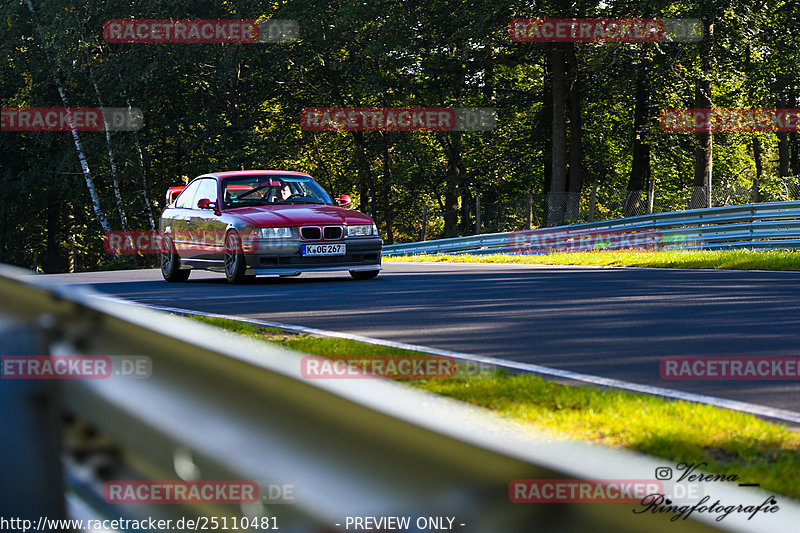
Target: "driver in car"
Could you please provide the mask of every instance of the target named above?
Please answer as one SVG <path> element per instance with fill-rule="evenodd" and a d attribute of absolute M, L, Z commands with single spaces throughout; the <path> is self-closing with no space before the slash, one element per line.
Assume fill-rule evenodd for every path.
<path fill-rule="evenodd" d="M 284 183 L 282 188 L 280 189 L 280 193 L 281 201 L 286 200 L 292 195 L 291 190 L 288 184 Z"/>

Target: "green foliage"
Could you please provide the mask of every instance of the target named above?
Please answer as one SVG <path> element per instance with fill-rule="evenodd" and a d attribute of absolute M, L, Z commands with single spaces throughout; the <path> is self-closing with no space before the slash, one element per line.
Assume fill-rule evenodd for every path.
<path fill-rule="evenodd" d="M 506 29 L 511 18 L 540 16 L 712 18 L 716 33 L 701 46 L 714 46 L 713 101 L 720 106 L 788 107 L 787 94 L 800 94 L 798 19 L 786 2 L 612 1 L 580 1 L 563 11 L 558 3 L 497 0 L 489 2 L 377 0 L 373 2 L 289 0 L 267 3 L 252 0 L 169 2 L 111 0 L 107 2 L 34 2 L 38 14 L 34 21 L 25 2 L 9 2 L 0 7 L 4 68 L 0 69 L 0 102 L 5 107 L 62 106 L 54 79 L 57 73 L 72 106 L 99 107 L 94 81 L 106 107 L 134 106 L 144 111 L 145 128 L 138 132 L 114 132 L 112 138 L 122 199 L 132 230 L 149 228 L 145 190 L 157 218 L 167 188 L 208 171 L 247 168 L 276 168 L 311 172 L 331 194 L 351 194 L 355 208 L 373 215 L 387 243 L 418 240 L 422 229 L 421 213 L 427 207 L 427 238 L 469 233 L 474 227 L 473 205 L 478 194 L 485 204 L 523 199 L 530 192 L 537 214 L 543 209 L 551 126 L 548 65 L 550 45 L 510 42 Z M 660 108 L 693 106 L 695 80 L 702 74 L 699 43 L 588 43 L 575 45 L 582 88 L 584 197 L 595 183 L 604 188 L 624 189 L 631 171 L 635 80 L 644 79 L 649 90 L 649 112 L 643 135 L 651 147 L 650 163 L 658 194 L 683 209 L 694 171 L 694 135 L 661 132 L 657 122 Z M 102 230 L 94 213 L 69 132 L 0 133 L 0 261 L 31 267 L 35 253 L 46 271 L 66 270 L 69 253 L 75 248 L 80 269 L 152 264 L 152 257 L 115 261 L 102 250 Z M 497 111 L 498 127 L 490 132 L 311 132 L 300 129 L 300 110 L 312 106 L 492 107 Z M 110 44 L 103 39 L 104 21 L 121 18 L 294 19 L 300 24 L 300 40 L 273 44 Z M 713 183 L 718 187 L 751 187 L 755 176 L 750 134 L 716 134 Z M 106 217 L 119 229 L 105 135 L 87 132 L 80 135 Z M 765 199 L 785 199 L 774 177 L 778 174 L 776 135 L 760 133 L 765 171 L 760 188 Z M 617 212 L 602 197 L 596 216 L 616 216 Z M 797 153 L 797 135 L 790 140 Z"/>

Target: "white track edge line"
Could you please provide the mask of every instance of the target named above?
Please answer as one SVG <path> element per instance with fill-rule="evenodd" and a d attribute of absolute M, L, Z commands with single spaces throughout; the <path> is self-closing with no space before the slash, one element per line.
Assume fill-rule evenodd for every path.
<path fill-rule="evenodd" d="M 148 304 L 122 300 L 126 302 L 158 310 L 182 314 L 226 319 L 258 326 L 271 327 L 299 333 L 352 340 L 366 343 L 443 356 L 538 374 L 566 379 L 607 387 L 713 406 L 783 421 L 800 424 L 800 413 L 796 412 L 712 396 L 692 393 L 671 389 L 640 384 L 609 378 L 521 362 L 464 353 L 374 338 L 359 335 L 249 318 L 232 315 L 226 315 L 186 309 Z M 119 301 L 120 299 L 104 295 L 97 298 Z"/>

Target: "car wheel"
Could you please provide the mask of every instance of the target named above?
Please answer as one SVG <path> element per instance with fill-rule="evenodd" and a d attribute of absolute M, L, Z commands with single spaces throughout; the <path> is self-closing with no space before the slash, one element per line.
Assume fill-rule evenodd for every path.
<path fill-rule="evenodd" d="M 380 270 L 371 270 L 367 271 L 349 271 L 350 275 L 357 280 L 365 280 L 375 278 L 379 274 Z"/>
<path fill-rule="evenodd" d="M 225 272 L 226 278 L 230 283 L 241 283 L 247 280 L 248 276 L 245 275 L 246 267 L 240 236 L 234 231 L 227 233 L 225 240 L 224 255 Z"/>
<path fill-rule="evenodd" d="M 169 238 L 164 238 L 163 247 L 160 254 L 161 272 L 164 279 L 169 282 L 185 282 L 189 277 L 192 270 L 180 268 L 180 259 L 172 242 Z"/>

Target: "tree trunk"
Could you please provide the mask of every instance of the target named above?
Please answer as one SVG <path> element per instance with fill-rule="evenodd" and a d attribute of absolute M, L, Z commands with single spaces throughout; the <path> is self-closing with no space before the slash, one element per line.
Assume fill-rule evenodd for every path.
<path fill-rule="evenodd" d="M 147 211 L 151 230 L 155 230 L 156 228 L 152 204 L 149 198 L 147 191 L 148 186 L 145 174 L 145 163 L 143 157 L 143 153 L 139 142 L 137 133 L 132 131 L 140 168 L 140 175 L 143 197 Z M 128 101 L 128 105 L 129 113 L 131 110 L 130 101 Z"/>
<path fill-rule="evenodd" d="M 752 196 L 752 202 L 756 203 L 760 201 L 760 191 L 759 189 L 762 178 L 763 172 L 762 153 L 760 141 L 756 134 L 754 135 L 752 141 L 753 154 L 756 170 L 755 178 L 753 183 Z"/>
<path fill-rule="evenodd" d="M 573 43 L 570 48 L 570 58 L 572 83 L 569 92 L 570 137 L 569 158 L 569 173 L 567 190 L 566 217 L 569 222 L 577 222 L 580 212 L 580 195 L 582 187 L 582 165 L 583 161 L 582 144 L 582 127 L 579 64 L 575 52 L 575 47 Z"/>
<path fill-rule="evenodd" d="M 55 273 L 61 271 L 61 258 L 59 242 L 60 219 L 59 198 L 51 198 L 47 206 L 46 215 L 46 249 L 43 267 L 44 273 Z"/>
<path fill-rule="evenodd" d="M 552 166 L 550 188 L 548 199 L 549 208 L 548 215 L 548 225 L 553 226 L 563 224 L 564 216 L 564 198 L 566 190 L 566 131 L 565 108 L 566 92 L 565 67 L 564 62 L 565 56 L 563 48 L 556 44 L 551 52 L 552 70 L 552 98 L 553 106 L 552 129 Z"/>
<path fill-rule="evenodd" d="M 326 165 L 319 146 L 317 134 L 316 132 L 312 132 L 312 141 L 317 159 L 319 163 L 319 168 L 324 172 L 328 187 L 329 194 L 338 194 L 334 190 L 334 184 L 330 173 Z"/>
<path fill-rule="evenodd" d="M 712 203 L 713 142 L 713 134 L 709 132 L 697 132 L 695 136 L 697 144 L 695 151 L 695 168 L 692 197 L 690 208 L 711 207 Z M 711 82 L 710 78 L 713 60 L 713 48 L 712 43 L 714 24 L 708 19 L 704 20 L 706 40 L 701 45 L 700 50 L 702 69 L 701 78 L 696 81 L 695 94 L 695 108 L 711 108 Z"/>
<path fill-rule="evenodd" d="M 779 171 L 779 175 L 782 177 L 792 176 L 792 169 L 790 163 L 789 138 L 788 132 L 776 132 L 778 139 L 778 149 Z"/>
<path fill-rule="evenodd" d="M 711 132 L 697 132 L 696 135 L 697 146 L 695 150 L 695 171 L 694 175 L 692 199 L 690 208 L 696 208 L 711 207 L 711 203 L 712 185 L 711 180 L 713 169 L 713 136 Z M 709 108 L 710 106 L 705 96 L 700 96 L 707 94 L 710 89 L 710 82 L 706 81 L 698 82 L 696 97 L 696 108 Z M 706 101 L 704 106 L 702 102 Z"/>
<path fill-rule="evenodd" d="M 790 153 L 789 136 L 788 132 L 776 132 L 778 140 L 778 149 L 779 175 L 783 177 L 793 176 L 790 158 Z M 783 90 L 781 93 L 781 100 L 778 104 L 778 108 L 786 107 L 787 97 L 787 91 Z"/>
<path fill-rule="evenodd" d="M 0 263 L 9 262 L 6 258 L 7 246 L 8 222 L 8 216 L 6 206 L 2 205 L 0 208 L 0 213 L 2 213 L 2 217 L 0 219 Z"/>
<path fill-rule="evenodd" d="M 537 126 L 531 129 L 531 145 L 541 141 L 542 145 L 543 170 L 542 181 L 542 213 L 541 226 L 545 227 L 549 218 L 549 211 L 548 200 L 551 187 L 552 168 L 552 71 L 549 61 L 544 61 L 542 82 L 543 86 L 542 103 L 538 117 Z"/>
<path fill-rule="evenodd" d="M 456 199 L 457 199 L 455 191 L 449 188 L 449 184 L 448 183 L 444 196 L 444 211 L 443 215 L 444 221 L 444 237 L 455 237 L 458 218 Z"/>
<path fill-rule="evenodd" d="M 145 172 L 145 163 L 142 150 L 139 141 L 137 131 L 130 132 L 133 138 L 139 164 L 140 176 L 143 198 L 147 211 L 151 230 L 155 231 L 156 227 L 152 204 L 147 191 L 148 187 Z M 126 95 L 126 102 L 129 113 L 133 112 L 130 100 Z M 124 86 L 123 79 L 120 72 L 118 75 L 120 82 L 120 86 Z"/>
<path fill-rule="evenodd" d="M 70 123 L 71 131 L 76 150 L 90 196 L 94 212 L 99 221 L 104 232 L 110 232 L 111 228 L 100 204 L 99 199 L 83 148 L 77 131 L 74 125 L 74 121 L 70 118 Z M 65 107 L 69 107 L 67 98 L 55 66 L 46 50 L 46 44 L 42 43 L 44 53 L 47 58 L 51 68 L 53 79 L 58 91 L 61 101 Z M 32 16 L 37 31 L 39 31 L 39 26 L 34 8 L 30 0 L 28 0 L 27 4 Z"/>
<path fill-rule="evenodd" d="M 373 218 L 377 218 L 375 197 L 376 193 L 374 186 L 374 180 L 367 155 L 364 133 L 360 131 L 353 131 L 352 134 L 357 147 L 361 156 L 363 174 L 362 172 L 360 198 L 360 208 L 362 212 L 370 214 Z M 370 193 L 373 195 L 370 210 Z"/>
<path fill-rule="evenodd" d="M 392 183 L 392 175 L 389 154 L 389 146 L 386 132 L 381 133 L 383 152 L 383 178 L 382 197 L 383 203 L 382 207 L 383 213 L 383 218 L 387 239 L 387 244 L 394 244 L 394 239 L 392 221 L 393 223 L 390 205 L 390 198 Z"/>
<path fill-rule="evenodd" d="M 117 176 L 117 169 L 114 158 L 109 128 L 110 127 L 104 114 L 104 121 L 106 141 L 109 158 L 109 163 L 111 170 L 112 184 L 121 224 L 121 229 L 126 232 L 128 229 L 127 217 L 124 208 Z M 94 84 L 95 89 L 100 106 L 103 107 L 98 87 Z"/>
<path fill-rule="evenodd" d="M 460 190 L 459 195 L 461 199 L 460 213 L 460 220 L 459 231 L 461 235 L 470 235 L 472 228 L 473 211 L 472 206 L 473 202 L 471 193 L 465 183 L 462 182 L 459 187 Z"/>
<path fill-rule="evenodd" d="M 643 214 L 644 210 L 642 203 L 642 193 L 648 182 L 650 175 L 650 154 L 649 147 L 644 138 L 644 131 L 649 111 L 649 99 L 648 88 L 646 84 L 647 72 L 641 72 L 636 81 L 636 90 L 634 110 L 633 146 L 631 173 L 629 177 L 624 212 L 624 216 L 634 216 Z"/>
<path fill-rule="evenodd" d="M 756 172 L 752 187 L 751 200 L 752 203 L 758 203 L 760 200 L 760 185 L 762 180 L 763 172 L 762 150 L 760 140 L 757 133 L 752 135 L 752 144 L 753 156 L 756 169 Z M 745 59 L 745 76 L 749 78 L 752 74 L 752 52 L 750 46 L 747 47 Z M 755 109 L 757 107 L 755 101 L 755 86 L 751 83 L 748 88 L 748 97 L 750 106 Z"/>
<path fill-rule="evenodd" d="M 128 228 L 127 217 L 124 208 L 119 185 L 116 166 L 113 151 L 110 132 L 107 117 L 103 115 L 106 142 L 109 158 L 109 163 L 111 171 L 112 185 L 120 220 L 122 230 L 127 232 Z M 89 54 L 85 52 L 85 58 L 89 80 L 93 86 L 99 107 L 105 107 L 100 91 L 92 70 Z M 85 43 L 85 38 L 80 19 L 78 18 L 77 11 L 73 11 L 74 16 L 79 30 L 80 39 L 81 43 Z"/>
<path fill-rule="evenodd" d="M 420 241 L 427 241 L 427 204 L 423 204 L 422 209 L 422 221 L 421 228 Z"/>
<path fill-rule="evenodd" d="M 800 175 L 800 139 L 797 130 L 793 130 L 789 135 L 789 148 L 791 168 L 795 175 Z M 788 93 L 789 103 L 789 107 L 793 108 L 797 108 L 797 97 L 794 87 L 790 88 Z"/>
<path fill-rule="evenodd" d="M 459 229 L 463 230 L 465 223 L 469 223 L 469 216 L 470 204 L 466 206 L 467 214 L 462 213 L 460 229 L 458 222 L 459 219 L 457 207 L 457 198 L 464 195 L 462 179 L 463 179 L 461 159 L 462 134 L 458 132 L 447 134 L 447 143 L 445 147 L 445 151 L 447 160 L 446 181 L 445 204 L 445 236 L 450 237 L 455 235 Z M 470 230 L 467 225 L 467 232 Z"/>

